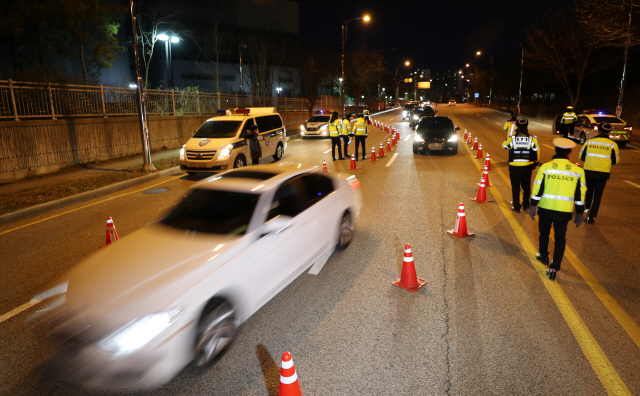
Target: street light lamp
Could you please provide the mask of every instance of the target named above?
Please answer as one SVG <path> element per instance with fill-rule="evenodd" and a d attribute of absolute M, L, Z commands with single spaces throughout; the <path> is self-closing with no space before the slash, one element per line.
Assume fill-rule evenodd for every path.
<path fill-rule="evenodd" d="M 164 41 L 165 43 L 166 66 L 167 72 L 167 88 L 173 88 L 173 68 L 171 56 L 171 51 L 172 43 L 178 43 L 180 40 L 180 38 L 176 36 L 170 36 L 166 33 L 162 33 L 157 36 L 158 40 Z"/>
<path fill-rule="evenodd" d="M 344 49 L 345 43 L 347 39 L 347 31 L 348 23 L 355 20 L 363 20 L 366 22 L 370 21 L 370 16 L 366 15 L 361 18 L 355 18 L 349 19 L 344 21 L 342 25 L 342 46 L 341 69 L 341 74 L 342 76 L 340 80 L 341 82 L 341 98 L 343 109 L 343 115 L 345 115 L 346 111 L 344 97 L 344 90 L 342 82 L 344 79 L 344 65 L 345 53 Z"/>
<path fill-rule="evenodd" d="M 281 87 L 277 87 L 276 90 L 279 97 L 280 95 L 280 94 L 282 90 L 282 89 Z"/>

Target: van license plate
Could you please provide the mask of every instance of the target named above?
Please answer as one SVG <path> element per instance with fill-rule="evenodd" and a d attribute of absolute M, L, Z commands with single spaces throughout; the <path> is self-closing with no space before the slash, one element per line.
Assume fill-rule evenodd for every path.
<path fill-rule="evenodd" d="M 206 167 L 206 163 L 191 163 L 191 166 L 194 167 L 198 167 L 202 168 Z"/>

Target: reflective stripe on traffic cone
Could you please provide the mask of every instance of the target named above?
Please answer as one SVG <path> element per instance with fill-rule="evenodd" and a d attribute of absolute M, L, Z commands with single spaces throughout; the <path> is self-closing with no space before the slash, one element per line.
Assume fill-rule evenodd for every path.
<path fill-rule="evenodd" d="M 470 144 L 472 143 L 472 138 L 471 133 L 469 133 L 467 138 L 467 142 L 465 143 Z"/>
<path fill-rule="evenodd" d="M 324 173 L 328 173 L 328 170 L 326 160 L 323 160 L 323 163 L 322 170 Z"/>
<path fill-rule="evenodd" d="M 478 141 L 477 136 L 474 141 L 474 143 L 472 147 L 472 150 L 477 150 L 478 148 Z"/>
<path fill-rule="evenodd" d="M 379 151 L 378 158 L 384 158 L 385 156 L 384 151 L 383 144 L 381 141 Z"/>
<path fill-rule="evenodd" d="M 494 170 L 491 168 L 490 155 L 488 152 L 485 159 L 485 163 L 484 166 L 487 167 L 488 172 Z"/>
<path fill-rule="evenodd" d="M 464 134 L 462 139 L 464 140 L 462 141 L 466 141 L 467 139 L 467 131 L 465 128 Z"/>
<path fill-rule="evenodd" d="M 370 161 L 372 162 L 377 161 L 375 149 L 375 147 L 372 147 L 372 149 L 370 157 Z"/>
<path fill-rule="evenodd" d="M 386 150 L 386 151 L 390 151 L 392 150 L 391 147 L 391 139 L 388 139 Z"/>
<path fill-rule="evenodd" d="M 349 168 L 347 169 L 350 170 L 356 170 L 358 169 L 356 165 L 356 160 L 355 155 L 352 155 L 351 158 L 351 163 Z"/>
<path fill-rule="evenodd" d="M 489 179 L 489 175 L 488 170 L 486 166 L 484 166 L 483 169 L 483 173 L 482 177 L 485 179 L 485 183 L 487 187 L 491 187 L 494 186 L 490 183 Z M 480 186 L 480 183 L 477 183 L 478 186 Z"/>
<path fill-rule="evenodd" d="M 297 375 L 290 352 L 285 352 L 282 356 L 280 379 L 278 396 L 302 396 L 301 388 L 298 380 Z"/>
<path fill-rule="evenodd" d="M 480 203 L 492 202 L 491 200 L 487 200 L 486 195 L 486 182 L 484 177 L 482 177 L 481 180 L 478 192 L 476 198 L 472 198 L 470 199 Z"/>
<path fill-rule="evenodd" d="M 396 144 L 396 136 L 395 131 L 392 135 L 391 141 L 391 145 L 394 146 L 396 146 L 397 142 Z"/>
<path fill-rule="evenodd" d="M 468 232 L 466 222 L 466 217 L 465 213 L 464 204 L 460 203 L 455 225 L 455 228 L 452 230 L 448 230 L 447 232 L 458 237 L 474 236 L 476 234 Z"/>
<path fill-rule="evenodd" d="M 411 292 L 415 292 L 424 286 L 427 282 L 426 280 L 418 278 L 416 272 L 410 244 L 406 243 L 405 247 L 403 261 L 402 271 L 401 276 L 393 281 L 392 284 L 405 289 Z"/>
<path fill-rule="evenodd" d="M 107 220 L 106 241 L 105 245 L 100 246 L 103 248 L 114 242 L 119 240 L 119 237 L 113 221 L 111 217 L 108 217 Z"/>
<path fill-rule="evenodd" d="M 479 144 L 478 151 L 475 158 L 483 158 L 483 153 L 482 146 L 483 145 Z"/>

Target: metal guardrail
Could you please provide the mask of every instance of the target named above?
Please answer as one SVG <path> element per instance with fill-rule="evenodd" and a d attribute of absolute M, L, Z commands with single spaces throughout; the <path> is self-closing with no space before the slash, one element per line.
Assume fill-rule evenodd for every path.
<path fill-rule="evenodd" d="M 0 81 L 0 120 L 41 119 L 50 119 L 79 117 L 137 116 L 137 112 L 135 88 L 36 83 L 7 81 Z M 218 109 L 251 107 L 259 107 L 260 103 L 256 98 L 250 95 L 221 94 L 167 90 L 145 90 L 145 103 L 148 116 L 215 114 Z M 263 107 L 273 107 L 279 112 L 310 111 L 309 101 L 302 98 L 291 98 L 269 97 L 264 99 Z"/>

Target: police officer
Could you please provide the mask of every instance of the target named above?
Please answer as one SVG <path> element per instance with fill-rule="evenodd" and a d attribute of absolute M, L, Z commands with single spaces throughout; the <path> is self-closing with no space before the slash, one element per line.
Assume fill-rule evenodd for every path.
<path fill-rule="evenodd" d="M 508 132 L 508 137 L 512 136 L 514 134 L 516 126 L 517 117 L 518 113 L 517 112 L 513 112 L 510 119 L 506 121 L 503 127 L 503 130 Z"/>
<path fill-rule="evenodd" d="M 329 130 L 330 136 L 332 143 L 332 158 L 334 161 L 337 160 L 335 154 L 335 149 L 337 145 L 339 158 L 341 160 L 345 159 L 342 156 L 342 150 L 340 141 L 340 137 L 341 121 L 339 117 L 337 112 L 333 112 L 329 122 Z"/>
<path fill-rule="evenodd" d="M 561 266 L 566 244 L 566 232 L 568 223 L 571 219 L 575 207 L 575 223 L 578 228 L 583 221 L 584 200 L 586 187 L 584 170 L 569 160 L 571 149 L 577 145 L 567 138 L 557 138 L 553 140 L 556 153 L 550 161 L 540 166 L 534 181 L 534 187 L 529 214 L 534 221 L 537 205 L 539 218 L 539 252 L 535 254 L 538 260 L 549 267 L 546 273 L 550 280 L 554 280 Z M 553 260 L 549 265 L 549 253 L 548 248 L 550 231 L 553 224 L 555 242 Z"/>
<path fill-rule="evenodd" d="M 584 168 L 586 179 L 586 196 L 585 201 L 587 217 L 586 224 L 592 224 L 598 213 L 602 195 L 607 182 L 610 176 L 611 166 L 616 165 L 619 161 L 619 149 L 616 143 L 608 138 L 612 128 L 611 124 L 607 123 L 599 123 L 597 126 L 599 133 L 596 137 L 588 140 L 583 146 L 580 152 L 580 158 L 584 163 Z"/>
<path fill-rule="evenodd" d="M 358 155 L 359 146 L 362 145 L 362 160 L 366 159 L 366 151 L 365 146 L 366 138 L 368 135 L 368 127 L 366 122 L 362 113 L 360 113 L 358 118 L 353 128 L 353 132 L 355 135 L 355 157 L 357 161 Z"/>
<path fill-rule="evenodd" d="M 503 148 L 509 150 L 509 166 L 513 205 L 511 209 L 516 213 L 520 213 L 520 208 L 528 209 L 530 204 L 531 186 L 531 179 L 533 170 L 538 163 L 540 154 L 539 149 L 539 145 L 536 137 L 528 134 L 528 119 L 521 119 L 516 122 L 516 130 L 514 135 L 509 137 L 503 143 Z M 520 191 L 521 187 L 523 194 L 522 206 L 520 203 Z"/>
<path fill-rule="evenodd" d="M 351 125 L 349 117 L 345 114 L 342 120 L 341 121 L 341 136 L 344 147 L 344 157 L 348 159 L 349 158 L 348 149 L 348 145 L 351 135 L 352 137 L 351 129 Z"/>
<path fill-rule="evenodd" d="M 561 137 L 565 138 L 569 135 L 573 136 L 574 132 L 575 122 L 577 119 L 577 115 L 573 111 L 573 106 L 568 106 L 566 111 L 563 115 L 560 122 L 561 124 Z"/>

